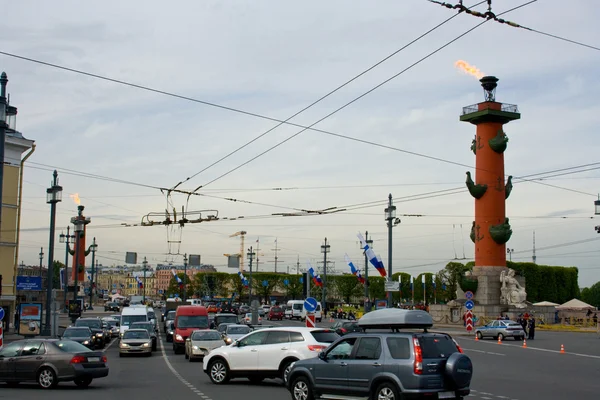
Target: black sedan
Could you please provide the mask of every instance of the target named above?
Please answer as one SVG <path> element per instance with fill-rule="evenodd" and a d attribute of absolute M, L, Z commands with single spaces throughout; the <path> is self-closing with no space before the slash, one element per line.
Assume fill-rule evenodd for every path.
<path fill-rule="evenodd" d="M 103 352 L 92 351 L 81 344 L 70 340 L 42 339 L 33 339 L 31 340 L 20 340 L 5 345 L 0 352 L 0 382 L 6 382 L 13 385 L 22 382 L 37 382 L 42 389 L 52 389 L 60 382 L 73 381 L 78 387 L 87 388 L 94 379 L 105 377 L 110 373 L 107 364 L 107 359 Z"/>
<path fill-rule="evenodd" d="M 70 327 L 66 329 L 61 337 L 65 339 L 71 340 L 81 344 L 87 347 L 87 348 L 94 349 L 94 335 L 89 327 Z"/>
<path fill-rule="evenodd" d="M 111 303 L 106 303 L 104 306 L 104 311 L 107 312 L 109 311 L 118 312 L 120 311 L 120 306 L 118 303 L 114 302 L 109 302 Z"/>

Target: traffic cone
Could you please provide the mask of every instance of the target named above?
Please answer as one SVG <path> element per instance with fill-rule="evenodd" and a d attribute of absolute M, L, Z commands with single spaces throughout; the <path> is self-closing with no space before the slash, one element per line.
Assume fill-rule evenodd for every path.
<path fill-rule="evenodd" d="M 563 354 L 565 353 L 564 345 L 562 343 L 561 346 L 560 353 Z"/>
<path fill-rule="evenodd" d="M 526 339 L 524 339 L 523 342 L 523 346 L 521 347 L 526 348 L 527 348 Z"/>
<path fill-rule="evenodd" d="M 502 344 L 502 339 L 499 335 L 498 338 L 497 344 Z"/>
<path fill-rule="evenodd" d="M 475 341 L 479 341 L 478 335 L 475 335 Z"/>

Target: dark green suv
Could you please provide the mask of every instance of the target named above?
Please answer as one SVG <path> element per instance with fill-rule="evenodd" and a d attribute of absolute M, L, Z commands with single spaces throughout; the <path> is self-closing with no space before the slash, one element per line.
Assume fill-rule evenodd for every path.
<path fill-rule="evenodd" d="M 323 396 L 368 397 L 374 399 L 396 400 L 403 399 L 461 399 L 469 394 L 473 367 L 470 359 L 449 335 L 442 333 L 431 333 L 426 330 L 433 325 L 432 317 L 424 311 L 416 310 L 383 309 L 367 313 L 358 323 L 363 332 L 348 333 L 332 344 L 316 358 L 302 360 L 294 363 L 289 373 L 288 386 L 293 400 L 311 400 Z"/>

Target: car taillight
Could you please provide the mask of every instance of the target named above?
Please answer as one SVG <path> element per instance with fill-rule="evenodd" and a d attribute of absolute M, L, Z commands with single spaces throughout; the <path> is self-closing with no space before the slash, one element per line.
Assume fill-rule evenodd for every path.
<path fill-rule="evenodd" d="M 423 370 L 423 363 L 422 350 L 419 342 L 417 338 L 413 336 L 413 343 L 415 356 L 414 365 L 414 373 L 418 375 L 421 375 Z"/>
<path fill-rule="evenodd" d="M 348 331 L 344 328 L 340 328 L 340 330 L 342 333 L 346 333 Z"/>
<path fill-rule="evenodd" d="M 325 349 L 326 347 L 327 346 L 319 345 L 308 345 L 309 352 L 310 351 L 319 352 Z"/>
<path fill-rule="evenodd" d="M 78 355 L 72 358 L 70 362 L 72 364 L 80 364 L 86 362 L 86 358 L 84 356 Z"/>
<path fill-rule="evenodd" d="M 106 356 L 102 356 L 102 358 L 101 359 L 103 363 L 107 363 L 107 357 Z"/>

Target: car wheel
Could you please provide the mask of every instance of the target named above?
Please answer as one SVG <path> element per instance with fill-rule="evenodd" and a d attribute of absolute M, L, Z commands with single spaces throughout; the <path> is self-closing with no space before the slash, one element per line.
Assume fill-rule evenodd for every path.
<path fill-rule="evenodd" d="M 387 382 L 378 386 L 378 387 L 375 393 L 374 398 L 380 400 L 400 400 L 399 394 L 397 388 L 392 384 Z"/>
<path fill-rule="evenodd" d="M 292 363 L 297 360 L 289 360 L 291 361 L 286 361 L 280 368 L 280 377 L 283 381 L 285 385 L 288 383 L 289 374 L 291 370 L 292 364 Z"/>
<path fill-rule="evenodd" d="M 498 339 L 502 341 L 503 341 L 505 337 L 503 337 L 505 336 L 501 333 L 498 334 Z"/>
<path fill-rule="evenodd" d="M 230 378 L 229 373 L 229 369 L 225 361 L 220 359 L 211 362 L 209 369 L 209 376 L 211 381 L 215 384 L 224 384 L 228 382 Z"/>
<path fill-rule="evenodd" d="M 74 382 L 75 383 L 77 387 L 83 388 L 87 388 L 91 383 L 92 382 L 92 378 L 77 378 L 79 379 L 75 379 Z"/>
<path fill-rule="evenodd" d="M 50 368 L 46 367 L 41 369 L 38 373 L 37 377 L 37 381 L 40 387 L 44 389 L 50 389 L 55 387 L 58 383 L 57 378 L 55 372 Z"/>
<path fill-rule="evenodd" d="M 295 379 L 291 387 L 292 388 L 291 392 L 293 400 L 314 400 L 313 392 L 309 382 L 307 378 L 302 376 Z"/>
<path fill-rule="evenodd" d="M 483 337 L 483 336 L 481 332 L 482 331 L 478 331 L 476 334 L 477 337 L 480 341 Z"/>

